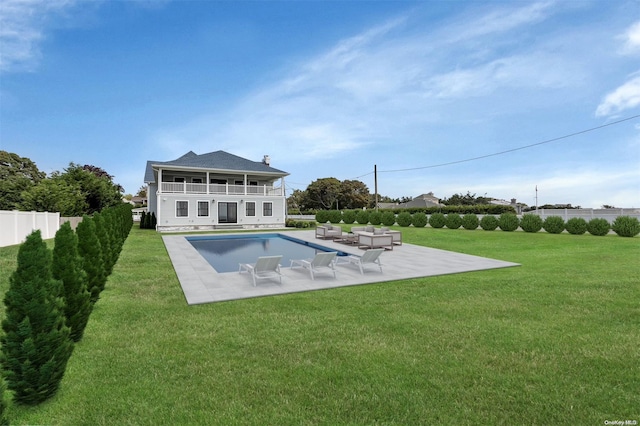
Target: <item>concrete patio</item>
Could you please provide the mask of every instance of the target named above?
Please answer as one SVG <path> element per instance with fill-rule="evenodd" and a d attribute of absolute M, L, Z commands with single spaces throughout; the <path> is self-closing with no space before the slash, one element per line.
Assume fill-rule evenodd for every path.
<path fill-rule="evenodd" d="M 383 266 L 382 274 L 377 268 L 368 268 L 363 276 L 355 265 L 341 264 L 336 266 L 337 280 L 330 274 L 322 274 L 311 280 L 308 271 L 300 268 L 292 269 L 287 265 L 282 265 L 282 285 L 276 280 L 259 280 L 257 286 L 253 287 L 251 275 L 236 272 L 219 273 L 206 261 L 186 239 L 184 235 L 164 235 L 163 239 L 188 304 L 192 305 L 290 293 L 383 282 L 508 267 L 519 266 L 519 264 L 425 247 L 405 243 L 383 253 L 380 258 Z M 265 231 L 265 233 L 277 233 L 291 236 L 301 240 L 311 241 L 331 249 L 361 256 L 364 251 L 355 247 L 326 240 L 316 239 L 314 231 Z"/>

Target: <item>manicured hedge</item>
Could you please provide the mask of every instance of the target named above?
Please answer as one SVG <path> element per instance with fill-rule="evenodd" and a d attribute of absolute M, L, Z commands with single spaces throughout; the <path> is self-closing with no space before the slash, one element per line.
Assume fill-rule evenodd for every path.
<path fill-rule="evenodd" d="M 543 223 L 543 227 L 546 232 L 554 234 L 558 234 L 564 231 L 565 227 L 564 221 L 561 217 L 557 216 L 550 216 L 545 219 Z"/>
<path fill-rule="evenodd" d="M 542 229 L 543 221 L 539 215 L 533 214 L 524 214 L 520 222 L 520 226 L 525 232 L 529 232 L 534 233 L 538 232 Z"/>
<path fill-rule="evenodd" d="M 499 223 L 497 218 L 491 215 L 487 215 L 482 217 L 480 221 L 480 225 L 483 230 L 488 231 L 492 231 L 496 229 L 497 228 Z"/>
<path fill-rule="evenodd" d="M 568 220 L 566 224 L 566 229 L 570 234 L 577 235 L 581 235 L 585 233 L 587 229 L 587 222 L 582 218 L 576 217 Z"/>
<path fill-rule="evenodd" d="M 590 220 L 587 224 L 587 231 L 591 234 L 595 236 L 603 236 L 609 233 L 610 227 L 609 223 L 607 220 L 599 218 L 595 218 Z"/>
<path fill-rule="evenodd" d="M 460 215 L 455 213 L 450 213 L 446 215 L 445 222 L 445 226 L 450 229 L 459 229 L 462 224 L 462 219 Z"/>
<path fill-rule="evenodd" d="M 356 220 L 358 224 L 365 225 L 369 223 L 369 218 L 370 214 L 368 210 L 359 210 L 356 216 Z"/>
<path fill-rule="evenodd" d="M 636 217 L 621 216 L 616 218 L 612 224 L 611 228 L 614 232 L 620 236 L 625 237 L 634 237 L 640 233 L 640 223 Z"/>
<path fill-rule="evenodd" d="M 479 220 L 478 218 L 475 214 L 471 213 L 469 214 L 465 214 L 462 218 L 462 225 L 465 229 L 469 230 L 473 230 L 477 229 L 479 225 Z"/>
<path fill-rule="evenodd" d="M 412 221 L 412 217 L 410 213 L 406 212 L 402 212 L 397 215 L 396 220 L 399 226 L 403 227 L 407 227 L 411 225 Z"/>
<path fill-rule="evenodd" d="M 412 223 L 414 227 L 418 227 L 421 228 L 426 226 L 428 222 L 428 219 L 425 213 L 421 212 L 417 212 L 412 215 Z"/>
<path fill-rule="evenodd" d="M 357 212 L 352 210 L 346 210 L 342 212 L 342 221 L 346 224 L 353 224 L 356 220 L 356 218 Z"/>
<path fill-rule="evenodd" d="M 511 213 L 504 213 L 500 215 L 498 221 L 498 225 L 502 231 L 510 232 L 514 231 L 518 229 L 519 223 L 519 219 L 515 214 Z"/>
<path fill-rule="evenodd" d="M 444 214 L 440 213 L 434 213 L 430 216 L 429 221 L 429 225 L 434 228 L 443 228 L 446 222 L 446 219 Z"/>

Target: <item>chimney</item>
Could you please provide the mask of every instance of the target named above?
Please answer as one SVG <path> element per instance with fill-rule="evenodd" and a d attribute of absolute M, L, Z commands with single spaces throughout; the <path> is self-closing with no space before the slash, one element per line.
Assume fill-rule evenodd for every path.
<path fill-rule="evenodd" d="M 268 155 L 264 155 L 262 160 L 263 164 L 268 165 L 266 166 L 270 166 L 270 156 Z"/>

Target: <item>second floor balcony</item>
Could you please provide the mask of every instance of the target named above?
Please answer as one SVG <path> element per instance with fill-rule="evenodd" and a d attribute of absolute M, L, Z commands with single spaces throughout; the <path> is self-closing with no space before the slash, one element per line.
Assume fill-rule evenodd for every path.
<path fill-rule="evenodd" d="M 190 183 L 184 182 L 162 182 L 159 189 L 159 193 L 205 194 L 239 195 L 276 196 L 285 196 L 282 187 L 276 187 L 269 185 L 245 185 L 223 184 Z"/>

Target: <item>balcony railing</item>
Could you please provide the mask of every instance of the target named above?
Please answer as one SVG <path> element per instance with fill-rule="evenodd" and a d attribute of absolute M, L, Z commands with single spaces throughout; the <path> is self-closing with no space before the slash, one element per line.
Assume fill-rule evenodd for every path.
<path fill-rule="evenodd" d="M 281 187 L 275 187 L 267 185 L 258 186 L 254 185 L 213 184 L 190 183 L 180 182 L 163 182 L 160 187 L 160 193 L 167 193 L 200 194 L 244 195 L 277 196 L 283 196 L 283 192 Z"/>

